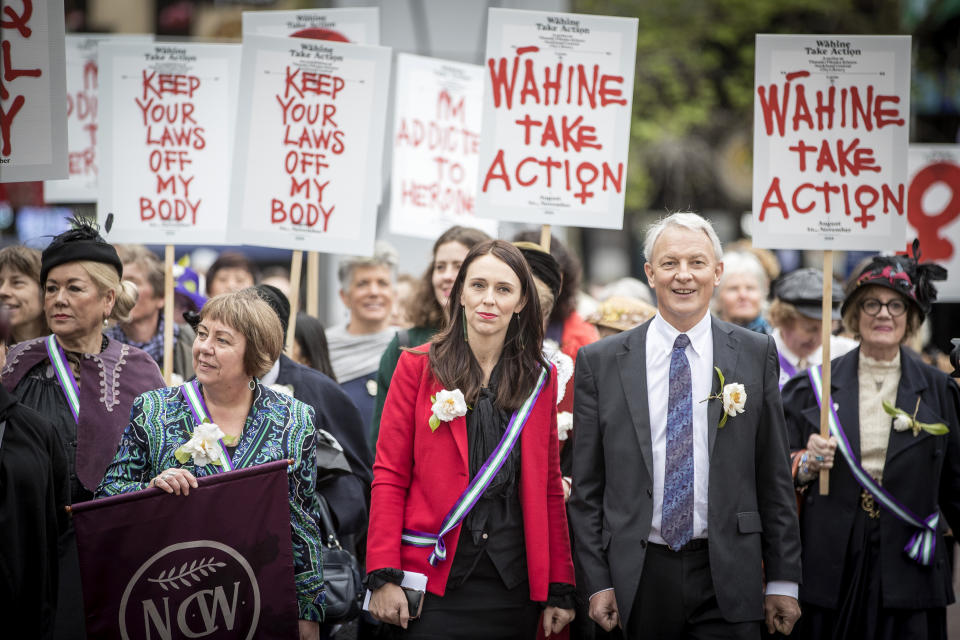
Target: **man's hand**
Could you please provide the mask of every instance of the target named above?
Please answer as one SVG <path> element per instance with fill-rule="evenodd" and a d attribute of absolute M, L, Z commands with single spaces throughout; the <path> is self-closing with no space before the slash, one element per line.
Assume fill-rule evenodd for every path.
<path fill-rule="evenodd" d="M 600 592 L 592 596 L 589 603 L 589 616 L 593 620 L 607 632 L 611 631 L 616 627 L 620 625 L 620 619 L 614 591 L 613 588 Z"/>
<path fill-rule="evenodd" d="M 566 609 L 549 606 L 545 608 L 542 619 L 545 638 L 561 632 L 575 617 L 575 611 L 572 609 Z"/>
<path fill-rule="evenodd" d="M 369 612 L 379 621 L 399 626 L 406 629 L 408 625 L 409 617 L 407 599 L 401 587 L 395 584 L 387 583 L 372 592 L 369 605 Z"/>
<path fill-rule="evenodd" d="M 793 597 L 782 595 L 766 595 L 764 605 L 766 625 L 769 633 L 779 632 L 784 635 L 789 635 L 792 631 L 795 624 L 802 614 L 797 600 Z"/>

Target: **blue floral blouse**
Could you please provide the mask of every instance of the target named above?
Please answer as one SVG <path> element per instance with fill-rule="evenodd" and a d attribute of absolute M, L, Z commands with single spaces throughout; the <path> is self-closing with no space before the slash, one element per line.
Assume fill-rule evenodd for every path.
<path fill-rule="evenodd" d="M 295 577 L 301 620 L 322 621 L 323 586 L 320 533 L 312 514 L 316 513 L 314 415 L 314 408 L 257 383 L 253 403 L 232 459 L 235 469 L 291 458 L 295 461 L 289 473 L 289 492 Z M 151 479 L 167 468 L 178 467 L 186 468 L 198 478 L 219 473 L 219 468 L 212 465 L 197 467 L 193 462 L 179 463 L 173 452 L 189 440 L 196 423 L 180 385 L 142 393 L 133 403 L 130 422 L 125 430 L 117 452 L 96 493 L 97 498 L 147 489 Z"/>

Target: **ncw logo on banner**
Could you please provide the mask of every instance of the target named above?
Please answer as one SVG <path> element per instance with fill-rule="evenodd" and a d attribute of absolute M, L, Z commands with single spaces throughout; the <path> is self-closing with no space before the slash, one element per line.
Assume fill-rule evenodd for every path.
<path fill-rule="evenodd" d="M 169 640 L 184 638 L 230 637 L 251 639 L 255 637 L 260 615 L 260 592 L 258 582 L 250 564 L 243 556 L 230 546 L 212 540 L 199 540 L 170 545 L 158 552 L 141 565 L 131 578 L 122 597 L 120 608 L 120 630 L 123 640 L 142 637 Z"/>

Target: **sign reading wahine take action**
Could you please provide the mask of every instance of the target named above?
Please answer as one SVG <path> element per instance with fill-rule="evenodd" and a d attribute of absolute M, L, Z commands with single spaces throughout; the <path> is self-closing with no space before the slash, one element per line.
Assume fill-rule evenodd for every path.
<path fill-rule="evenodd" d="M 601 228 L 621 228 L 626 184 L 638 19 L 544 12 L 490 9 L 488 18 L 483 121 L 479 163 L 478 215 L 509 221 Z"/>
<path fill-rule="evenodd" d="M 757 247 L 832 250 L 901 250 L 905 242 L 910 68 L 910 36 L 871 36 L 757 35 L 756 42 L 754 144 L 753 243 Z"/>

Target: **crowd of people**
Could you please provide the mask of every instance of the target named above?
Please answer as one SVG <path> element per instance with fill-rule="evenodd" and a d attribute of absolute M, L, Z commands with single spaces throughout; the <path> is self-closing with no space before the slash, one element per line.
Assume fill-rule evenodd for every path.
<path fill-rule="evenodd" d="M 210 474 L 291 458 L 289 502 L 300 637 L 511 638 L 757 638 L 765 631 L 805 638 L 947 638 L 946 605 L 952 602 L 953 531 L 960 527 L 960 386 L 922 357 L 918 337 L 945 271 L 912 255 L 874 256 L 832 289 L 830 437 L 821 437 L 823 272 L 808 267 L 781 274 L 774 255 L 742 244 L 726 255 L 709 221 L 693 213 L 674 213 L 649 228 L 644 247 L 646 280 L 611 283 L 594 301 L 583 291 L 579 258 L 556 237 L 544 248 L 538 232 L 501 241 L 472 228 L 453 227 L 436 239 L 420 279 L 398 275 L 396 252 L 379 243 L 373 256 L 344 259 L 337 273 L 348 320 L 331 328 L 298 311 L 291 352 L 283 353 L 290 320 L 289 280 L 261 269 L 241 253 L 223 252 L 203 274 L 178 264 L 171 387 L 164 382 L 164 268 L 157 256 L 142 245 L 111 245 L 94 225 L 79 219 L 41 252 L 14 245 L 0 251 L 0 332 L 5 356 L 0 377 L 0 609 L 11 637 L 84 638 L 84 609 L 76 539 L 64 505 L 155 487 L 184 500 Z M 321 502 L 342 542 L 367 572 L 368 611 L 348 627 L 325 621 Z M 204 416 L 220 429 L 222 466 L 176 456 Z M 405 571 L 426 576 L 425 594 L 417 604 L 403 587 Z M 817 481 L 829 473 L 829 492 Z"/>

